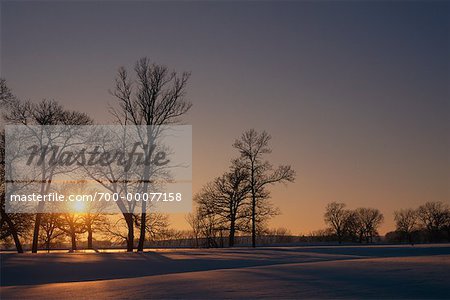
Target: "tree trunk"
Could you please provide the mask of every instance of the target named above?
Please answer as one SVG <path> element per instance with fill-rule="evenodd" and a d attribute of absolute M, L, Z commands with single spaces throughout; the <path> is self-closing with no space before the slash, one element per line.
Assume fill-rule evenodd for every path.
<path fill-rule="evenodd" d="M 50 240 L 48 237 L 46 244 L 46 248 L 48 249 L 46 249 L 49 254 L 50 250 Z"/>
<path fill-rule="evenodd" d="M 15 244 L 17 252 L 19 253 L 23 253 L 23 249 L 18 235 L 16 230 L 12 230 L 11 234 L 12 234 Z"/>
<path fill-rule="evenodd" d="M 412 232 L 409 232 L 407 233 L 408 241 L 411 245 L 415 245 L 414 244 L 412 236 Z"/>
<path fill-rule="evenodd" d="M 141 220 L 140 229 L 140 233 L 138 245 L 138 251 L 142 252 L 144 247 L 146 230 L 146 201 L 142 201 Z M 145 157 L 145 162 L 150 162 L 151 157 L 154 147 L 153 142 L 154 138 L 152 133 L 150 133 L 147 128 L 147 142 L 145 152 L 146 152 Z M 143 193 L 147 193 L 151 172 L 150 165 L 146 164 L 144 170 L 143 174 L 143 178 L 144 182 L 142 190 Z M 152 124 L 147 123 L 151 126 Z"/>
<path fill-rule="evenodd" d="M 88 237 L 87 240 L 88 246 L 87 244 L 88 249 L 93 249 L 93 237 L 92 228 L 91 224 L 89 224 L 87 229 L 88 233 Z"/>
<path fill-rule="evenodd" d="M 199 248 L 199 242 L 198 239 L 199 241 L 198 232 L 194 232 L 195 240 L 195 247 L 198 248 Z"/>
<path fill-rule="evenodd" d="M 77 251 L 76 239 L 76 235 L 73 231 L 71 234 L 71 241 L 72 245 L 71 250 L 73 253 L 76 249 Z"/>
<path fill-rule="evenodd" d="M 32 248 L 32 253 L 37 253 L 38 247 L 38 243 L 40 226 L 41 222 L 42 214 L 44 207 L 44 203 L 43 201 L 38 203 L 36 216 L 34 229 L 33 233 Z M 41 184 L 40 191 L 40 195 L 44 195 L 46 191 L 48 191 L 51 180 L 50 178 L 47 182 L 44 177 L 41 178 L 48 183 L 45 184 L 47 185 Z M 44 164 L 42 167 L 44 168 Z"/>
<path fill-rule="evenodd" d="M 256 246 L 256 193 L 255 188 L 254 167 L 254 163 L 252 160 L 251 167 L 251 182 L 252 202 L 252 247 L 255 248 Z"/>
<path fill-rule="evenodd" d="M 18 253 L 23 253 L 23 250 L 18 234 L 14 224 L 13 223 L 11 219 L 3 209 L 2 210 L 2 220 L 3 218 L 6 222 L 8 226 L 8 228 L 12 236 L 15 243 L 16 249 Z"/>
<path fill-rule="evenodd" d="M 133 214 L 129 213 L 125 213 L 122 215 L 124 215 L 127 225 L 128 229 L 127 242 L 127 252 L 133 252 L 134 246 L 134 229 L 133 218 Z"/>
<path fill-rule="evenodd" d="M 37 253 L 38 247 L 38 241 L 40 225 L 41 221 L 42 213 L 37 213 L 36 216 L 34 228 L 33 234 L 32 249 L 32 253 Z"/>
<path fill-rule="evenodd" d="M 252 195 L 252 247 L 255 248 L 256 246 L 256 202 L 255 195 Z"/>
<path fill-rule="evenodd" d="M 229 241 L 229 247 L 233 247 L 234 246 L 235 238 L 235 221 L 236 220 L 232 219 L 230 224 Z"/>
<path fill-rule="evenodd" d="M 144 247 L 145 238 L 146 226 L 146 212 L 145 214 L 146 208 L 146 203 L 144 202 L 141 204 L 143 205 L 142 210 L 143 211 L 141 215 L 140 234 L 138 246 L 137 251 L 138 251 L 142 252 Z"/>

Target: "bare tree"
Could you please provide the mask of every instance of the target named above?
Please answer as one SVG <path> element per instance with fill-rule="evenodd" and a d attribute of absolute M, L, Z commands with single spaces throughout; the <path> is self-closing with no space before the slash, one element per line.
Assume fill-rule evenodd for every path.
<path fill-rule="evenodd" d="M 196 197 L 197 204 L 205 214 L 214 214 L 219 216 L 223 224 L 228 227 L 229 235 L 229 245 L 230 247 L 234 246 L 236 228 L 239 227 L 239 223 L 249 217 L 248 210 L 243 206 L 248 206 L 248 199 L 250 189 L 248 183 L 248 174 L 245 169 L 241 169 L 237 166 L 233 166 L 231 170 L 220 177 L 216 178 L 212 183 L 206 185 L 202 191 L 203 195 Z"/>
<path fill-rule="evenodd" d="M 169 228 L 170 224 L 168 215 L 157 212 L 149 212 L 146 220 L 147 224 L 146 225 L 146 229 L 148 233 L 150 241 L 158 241 L 167 238 L 169 235 Z"/>
<path fill-rule="evenodd" d="M 19 237 L 29 223 L 27 220 L 31 221 L 29 215 L 20 214 L 6 213 L 6 209 L 5 205 L 6 197 L 5 169 L 5 140 L 4 133 L 3 130 L 0 134 L 0 239 L 5 240 L 10 237 L 13 239 L 18 253 L 23 253 L 23 249 L 22 244 Z M 2 93 L 4 88 L 2 87 Z"/>
<path fill-rule="evenodd" d="M 55 138 L 51 136 L 48 130 L 41 127 L 40 131 L 38 132 L 31 128 L 30 125 L 87 125 L 92 124 L 92 120 L 85 114 L 79 112 L 66 110 L 54 100 L 49 100 L 45 99 L 37 103 L 33 103 L 29 101 L 23 101 L 16 99 L 8 104 L 7 109 L 4 113 L 3 117 L 8 123 L 17 124 L 21 124 L 27 126 L 34 135 L 39 145 L 50 147 Z M 66 169 L 61 169 L 58 164 L 50 164 L 42 163 L 39 175 L 40 188 L 40 195 L 47 194 L 50 190 L 53 178 L 56 174 L 66 172 Z M 38 246 L 40 224 L 45 202 L 43 201 L 38 203 L 33 233 L 32 252 L 36 254 Z M 42 145 L 42 137 L 45 133 L 48 136 L 47 145 Z M 57 161 L 60 155 L 64 152 L 65 148 L 60 148 Z M 59 133 L 57 136 L 60 137 Z"/>
<path fill-rule="evenodd" d="M 446 211 L 445 216 L 445 221 L 446 219 L 444 226 L 443 225 L 443 230 L 446 232 L 447 236 L 447 241 L 449 241 L 450 243 L 450 209 Z"/>
<path fill-rule="evenodd" d="M 32 217 L 28 214 L 10 213 L 6 213 L 4 207 L 4 201 L 2 201 L 2 205 L 0 208 L 0 240 L 7 241 L 10 237 L 14 242 L 15 246 L 18 253 L 23 253 L 23 249 L 21 241 L 21 237 L 22 237 L 28 233 L 33 220 Z M 0 196 L 4 198 L 4 193 L 1 193 Z"/>
<path fill-rule="evenodd" d="M 63 235 L 64 231 L 60 230 L 60 226 L 59 222 L 60 222 L 61 215 L 57 213 L 46 213 L 42 215 L 40 225 L 41 229 L 39 235 L 40 233 L 40 240 L 43 245 L 48 252 L 50 251 L 52 241 Z"/>
<path fill-rule="evenodd" d="M 123 218 L 118 218 L 116 223 L 108 223 L 106 229 L 114 238 L 116 242 L 126 240 L 127 252 L 132 252 L 134 247 L 134 235 L 135 217 L 134 213 L 136 204 L 136 201 L 128 201 L 124 199 L 127 194 L 133 192 L 137 192 L 135 183 L 137 178 L 141 176 L 138 170 L 127 171 L 124 165 L 107 164 L 103 166 L 99 164 L 96 165 L 84 167 L 85 173 L 102 187 L 111 193 L 121 195 L 115 203 L 122 214 Z M 96 134 L 95 139 L 99 142 L 97 144 L 103 151 L 107 152 L 113 149 L 120 150 L 125 153 L 127 150 L 127 145 L 130 143 L 127 137 L 127 132 L 124 128 L 123 132 L 111 133 L 100 129 Z M 122 221 L 124 221 L 127 232 L 125 235 L 122 231 Z M 95 141 L 92 143 L 96 144 L 97 142 Z"/>
<path fill-rule="evenodd" d="M 23 253 L 22 245 L 19 236 L 20 228 L 19 224 L 23 223 L 26 216 L 18 214 L 7 214 L 5 210 L 6 185 L 5 180 L 5 135 L 3 125 L 2 127 L 0 137 L 0 239 L 4 240 L 11 236 L 12 236 L 18 253 Z M 6 109 L 11 108 L 16 99 L 7 85 L 5 79 L 0 78 L 0 105 Z"/>
<path fill-rule="evenodd" d="M 209 201 L 199 200 L 199 198 L 206 197 L 210 197 L 202 190 L 194 196 L 194 201 L 197 203 L 201 203 L 206 205 L 197 206 L 195 211 L 188 220 L 194 232 L 196 237 L 198 246 L 208 247 L 206 248 L 224 246 L 220 244 L 219 245 L 218 241 L 222 242 L 223 235 L 223 231 L 226 230 L 226 226 L 222 217 L 212 212 L 212 207 Z M 201 239 L 204 241 L 202 245 L 199 243 Z"/>
<path fill-rule="evenodd" d="M 130 245 L 130 241 L 129 243 L 128 239 L 130 237 L 129 230 L 127 222 L 123 216 L 123 214 L 121 215 L 117 215 L 117 218 L 110 218 L 106 224 L 105 222 L 105 231 L 106 233 L 109 237 L 112 243 L 121 245 L 125 243 L 126 246 Z M 123 230 L 126 229 L 126 231 Z"/>
<path fill-rule="evenodd" d="M 197 213 L 188 213 L 185 218 L 192 230 L 193 235 L 195 242 L 195 247 L 199 248 L 199 240 L 201 236 L 200 234 L 201 230 L 201 223 Z"/>
<path fill-rule="evenodd" d="M 326 224 L 328 224 L 338 239 L 338 242 L 341 243 L 349 225 L 349 217 L 351 216 L 351 212 L 344 207 L 347 206 L 343 203 L 332 202 L 327 205 L 325 214 L 324 215 L 324 220 Z"/>
<path fill-rule="evenodd" d="M 147 240 L 151 242 L 159 241 L 159 240 L 163 239 L 167 236 L 170 224 L 168 215 L 158 212 L 148 212 L 145 220 L 146 222 L 146 230 L 148 234 Z M 139 231 L 141 227 L 141 217 L 136 215 L 135 220 L 135 226 Z"/>
<path fill-rule="evenodd" d="M 17 99 L 13 94 L 11 90 L 7 85 L 6 81 L 4 78 L 0 78 L 0 105 L 2 108 L 3 114 L 2 112 L 2 117 L 4 117 L 5 113 L 6 112 L 12 109 L 17 102 Z M 3 129 L 3 123 L 2 125 L 2 131 Z"/>
<path fill-rule="evenodd" d="M 194 196 L 194 202 L 198 204 L 194 218 L 193 224 L 197 225 L 199 230 L 199 235 L 203 238 L 205 238 L 206 242 L 204 246 L 209 247 L 218 247 L 216 239 L 220 232 L 225 226 L 225 220 L 219 215 L 215 213 L 215 208 L 212 201 L 214 196 L 212 188 L 208 184 L 199 192 Z"/>
<path fill-rule="evenodd" d="M 420 222 L 422 226 L 426 229 L 428 233 L 428 237 L 430 242 L 439 240 L 439 236 L 441 231 L 443 231 L 448 219 L 449 209 L 448 205 L 441 202 L 428 202 L 420 206 L 417 210 L 417 215 Z"/>
<path fill-rule="evenodd" d="M 30 214 L 20 213 L 6 213 L 6 165 L 5 154 L 6 148 L 4 126 L 3 122 L 1 122 L 0 141 L 0 239 L 5 240 L 11 237 L 15 244 L 16 248 L 19 253 L 24 252 L 20 238 L 28 234 L 29 230 L 34 218 L 34 216 Z M 8 113 L 16 109 L 18 104 L 21 104 L 8 87 L 5 79 L 0 78 L 0 105 L 2 108 L 2 113 L 3 121 L 7 121 Z M 8 188 L 17 191 L 23 189 L 24 186 L 18 186 L 15 184 L 10 184 Z M 9 170 L 9 175 L 11 175 L 11 170 Z M 8 163 L 12 163 L 10 159 Z"/>
<path fill-rule="evenodd" d="M 82 201 L 73 203 L 77 206 L 73 208 L 80 216 L 79 220 L 82 225 L 81 227 L 87 232 L 87 249 L 93 249 L 93 232 L 102 232 L 106 231 L 107 216 L 104 212 L 107 205 L 107 203 L 100 201 Z M 77 180 L 64 183 L 60 186 L 61 193 L 67 194 L 90 195 L 94 195 L 98 190 L 91 188 L 90 189 L 87 180 Z"/>
<path fill-rule="evenodd" d="M 254 128 L 243 133 L 241 137 L 235 141 L 233 145 L 240 153 L 240 164 L 249 174 L 248 184 L 250 188 L 251 198 L 251 206 L 252 212 L 251 216 L 252 230 L 252 246 L 256 248 L 256 216 L 257 202 L 265 200 L 269 198 L 268 186 L 280 182 L 293 182 L 295 179 L 295 171 L 289 166 L 280 166 L 274 170 L 272 166 L 268 161 L 264 159 L 264 155 L 271 153 L 269 145 L 271 137 L 267 132 L 258 133 Z"/>
<path fill-rule="evenodd" d="M 214 204 L 216 212 L 224 218 L 229 224 L 229 246 L 233 248 L 235 241 L 236 226 L 239 228 L 239 222 L 249 217 L 248 213 L 242 208 L 248 204 L 246 200 L 250 191 L 248 184 L 248 174 L 245 169 L 240 169 L 239 166 L 234 166 L 230 171 L 221 177 L 216 179 L 214 183 L 215 189 L 217 193 L 214 198 Z"/>
<path fill-rule="evenodd" d="M 268 198 L 264 197 L 264 201 L 256 201 L 255 219 L 256 227 L 255 225 L 256 232 L 256 236 L 266 235 L 269 231 L 268 222 L 273 217 L 281 214 L 279 208 L 274 205 Z M 251 202 L 242 207 L 244 211 L 239 214 L 241 214 L 248 217 L 244 218 L 242 217 L 238 227 L 240 231 L 251 234 L 253 229 L 252 216 L 252 207 Z"/>
<path fill-rule="evenodd" d="M 348 210 L 348 214 L 344 225 L 345 237 L 350 240 L 350 241 L 355 242 L 357 241 L 361 243 L 365 237 L 365 227 L 360 216 L 356 210 Z"/>
<path fill-rule="evenodd" d="M 87 248 L 90 249 L 94 249 L 93 244 L 93 234 L 96 232 L 106 232 L 106 228 L 107 218 L 101 211 L 96 211 L 92 209 L 87 209 L 86 213 L 81 214 L 83 225 L 86 229 L 87 235 Z"/>
<path fill-rule="evenodd" d="M 77 234 L 81 234 L 86 232 L 86 227 L 83 221 L 82 215 L 78 214 L 69 213 L 65 213 L 60 215 L 60 219 L 57 223 L 59 227 L 57 227 L 68 235 L 71 241 L 71 252 L 77 251 Z"/>
<path fill-rule="evenodd" d="M 395 211 L 394 214 L 394 219 L 396 223 L 396 230 L 401 233 L 405 235 L 409 243 L 413 244 L 413 240 L 412 235 L 417 226 L 418 221 L 417 217 L 417 213 L 415 210 L 411 209 L 401 209 L 403 210 Z"/>
<path fill-rule="evenodd" d="M 157 126 L 177 123 L 184 114 L 191 108 L 192 104 L 185 99 L 186 88 L 188 79 L 190 74 L 186 72 L 179 75 L 175 72 L 171 72 L 166 66 L 154 64 L 151 64 L 149 58 L 143 58 L 137 61 L 134 69 L 136 76 L 134 83 L 131 81 L 125 68 L 120 68 L 116 80 L 116 85 L 112 94 L 117 98 L 119 107 L 118 109 L 112 108 L 111 111 L 121 125 L 148 125 Z M 142 251 L 145 239 L 147 207 L 145 201 L 142 204 L 141 212 L 140 233 L 138 245 L 138 251 Z M 150 166 L 146 165 L 142 173 L 141 183 L 142 181 L 141 192 L 148 192 L 150 177 L 155 176 L 155 170 Z M 158 133 L 150 130 L 141 135 L 143 144 L 148 146 L 144 154 L 146 159 L 151 155 L 150 148 Z M 129 235 L 128 239 L 132 244 L 133 242 L 133 211 L 123 214 L 128 224 Z M 132 251 L 133 244 L 127 247 L 128 251 Z"/>
<path fill-rule="evenodd" d="M 367 243 L 373 242 L 373 237 L 378 236 L 378 228 L 384 220 L 382 213 L 378 209 L 368 208 L 358 208 L 356 211 L 358 217 L 361 223 L 361 230 Z"/>

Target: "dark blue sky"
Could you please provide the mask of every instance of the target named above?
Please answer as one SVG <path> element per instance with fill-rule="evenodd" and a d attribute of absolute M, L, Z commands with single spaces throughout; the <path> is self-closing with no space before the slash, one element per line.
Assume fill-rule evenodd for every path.
<path fill-rule="evenodd" d="M 345 201 L 352 207 L 369 206 L 382 208 L 391 227 L 393 210 L 406 206 L 414 207 L 426 201 L 450 201 L 449 153 L 449 22 L 450 10 L 448 2 L 415 1 L 411 2 L 342 2 L 156 2 L 147 1 L 125 2 L 55 2 L 2 1 L 1 30 L 1 74 L 19 97 L 32 99 L 53 98 L 72 108 L 90 113 L 99 123 L 108 123 L 110 119 L 105 105 L 114 101 L 107 91 L 113 87 L 114 73 L 120 65 L 130 67 L 142 55 L 177 70 L 193 72 L 187 95 L 195 105 L 185 121 L 194 127 L 194 191 L 214 176 L 219 175 L 234 155 L 231 143 L 246 128 L 265 129 L 273 135 L 273 161 L 291 163 L 299 175 L 297 182 L 287 187 L 276 188 L 273 195 L 283 213 L 273 224 L 290 227 L 295 233 L 321 227 L 322 211 L 328 201 Z"/>

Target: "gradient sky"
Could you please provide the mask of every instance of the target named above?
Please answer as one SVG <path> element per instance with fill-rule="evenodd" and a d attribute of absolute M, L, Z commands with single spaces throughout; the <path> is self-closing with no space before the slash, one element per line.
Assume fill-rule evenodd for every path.
<path fill-rule="evenodd" d="M 105 106 L 115 101 L 107 91 L 113 87 L 115 72 L 120 65 L 131 67 L 138 58 L 145 56 L 179 71 L 192 71 L 187 97 L 195 104 L 185 121 L 193 126 L 194 191 L 225 170 L 236 153 L 230 145 L 246 129 L 266 130 L 272 134 L 273 153 L 269 158 L 275 163 L 290 163 L 299 175 L 295 183 L 273 188 L 273 200 L 284 213 L 272 221 L 272 226 L 289 228 L 294 233 L 306 233 L 323 227 L 323 210 L 328 201 L 343 201 L 351 208 L 363 206 L 379 208 L 386 215 L 382 233 L 393 229 L 393 211 L 403 207 L 415 207 L 426 201 L 450 201 L 449 135 L 450 131 L 449 88 L 449 34 L 450 6 L 448 2 L 323 2 L 155 2 L 147 1 L 125 2 L 67 2 L 1 1 L 1 74 L 19 98 L 37 100 L 53 97 L 67 107 L 89 113 L 100 123 L 108 124 L 112 120 Z M 172 223 L 180 228 L 188 227 L 181 215 L 172 216 Z"/>

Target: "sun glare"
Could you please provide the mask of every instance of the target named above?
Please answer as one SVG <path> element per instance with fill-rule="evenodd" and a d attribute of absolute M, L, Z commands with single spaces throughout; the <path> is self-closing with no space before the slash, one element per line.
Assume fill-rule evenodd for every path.
<path fill-rule="evenodd" d="M 82 201 L 77 201 L 73 203 L 73 208 L 74 212 L 81 213 L 85 211 L 86 207 L 85 203 Z"/>

